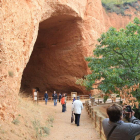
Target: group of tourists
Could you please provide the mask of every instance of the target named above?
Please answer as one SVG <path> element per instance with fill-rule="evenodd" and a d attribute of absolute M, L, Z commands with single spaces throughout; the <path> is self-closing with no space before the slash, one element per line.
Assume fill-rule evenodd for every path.
<path fill-rule="evenodd" d="M 52 98 L 54 102 L 54 106 L 57 106 L 57 100 L 58 98 L 60 103 L 62 96 L 62 95 L 63 94 L 59 93 L 59 99 L 55 90 L 53 94 L 52 93 Z M 48 97 L 49 99 L 48 94 L 46 90 L 44 95 L 45 101 L 46 106 L 47 105 L 48 99 Z M 66 100 L 66 96 L 67 96 L 65 92 L 64 95 Z"/>
<path fill-rule="evenodd" d="M 81 111 L 83 108 L 83 104 L 80 100 L 79 96 L 78 95 L 76 99 L 76 97 L 73 98 L 72 103 L 72 114 L 76 115 L 75 116 L 75 123 L 78 127 L 79 126 L 80 120 Z M 60 93 L 59 94 L 59 102 L 61 102 L 62 108 L 62 112 L 65 112 L 66 110 L 66 108 L 67 96 L 65 92 L 63 95 Z M 55 90 L 54 93 L 52 95 L 54 103 L 54 106 L 57 106 L 57 94 Z M 45 100 L 45 104 L 47 105 L 48 99 L 48 94 L 46 90 L 44 96 Z"/>
<path fill-rule="evenodd" d="M 104 132 L 107 139 L 108 140 L 134 140 L 136 136 L 140 134 L 140 120 L 135 117 L 134 116 L 135 112 L 133 110 L 129 111 L 126 110 L 127 106 L 122 107 L 121 105 L 117 104 L 113 104 L 107 108 L 107 113 L 109 118 L 104 119 L 102 123 Z M 83 109 L 83 105 L 78 95 L 76 99 L 76 97 L 73 98 L 72 105 L 72 114 L 76 115 L 75 116 L 75 123 L 78 127 L 80 124 L 80 120 L 81 110 Z M 60 92 L 59 94 L 59 102 L 61 102 L 62 108 L 62 112 L 65 112 L 66 110 L 66 99 L 67 97 L 65 93 L 62 95 Z M 54 106 L 58 105 L 57 104 L 57 94 L 55 90 L 52 96 L 54 101 Z M 47 104 L 48 98 L 48 94 L 46 90 L 44 97 L 45 97 L 45 104 Z M 125 116 L 127 115 L 129 119 L 128 118 L 129 124 L 127 121 L 127 123 L 123 121 L 123 116 Z"/>
<path fill-rule="evenodd" d="M 78 127 L 79 126 L 80 120 L 81 111 L 83 108 L 83 104 L 80 100 L 80 98 L 78 95 L 76 99 L 74 96 L 72 103 L 72 116 L 74 113 L 75 117 L 75 123 Z M 64 93 L 61 100 L 62 108 L 62 112 L 65 112 L 66 110 L 66 97 Z"/>

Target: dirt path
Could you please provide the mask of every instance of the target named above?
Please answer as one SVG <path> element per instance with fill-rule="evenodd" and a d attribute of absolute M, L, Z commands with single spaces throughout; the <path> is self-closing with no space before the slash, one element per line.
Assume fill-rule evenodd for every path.
<path fill-rule="evenodd" d="M 62 113 L 62 107 L 60 103 L 57 104 L 57 106 L 53 106 L 53 103 L 48 103 L 47 107 L 49 108 L 53 108 L 52 111 L 54 111 L 54 118 L 53 127 L 51 127 L 50 135 L 43 139 L 44 140 L 100 140 L 99 136 L 96 132 L 96 131 L 93 126 L 91 119 L 89 119 L 89 117 L 84 107 L 83 111 L 82 109 L 82 114 L 80 120 L 80 126 L 77 127 L 75 124 L 70 122 L 71 118 L 71 110 L 72 104 L 71 102 L 67 102 L 67 111 L 64 113 Z"/>

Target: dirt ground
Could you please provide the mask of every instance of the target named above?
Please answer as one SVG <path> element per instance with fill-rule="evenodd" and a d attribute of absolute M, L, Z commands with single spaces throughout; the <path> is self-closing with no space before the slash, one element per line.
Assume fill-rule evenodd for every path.
<path fill-rule="evenodd" d="M 74 122 L 72 124 L 71 121 L 71 110 L 72 104 L 71 102 L 67 102 L 67 111 L 64 113 L 62 113 L 62 108 L 60 103 L 58 103 L 56 107 L 55 105 L 54 108 L 55 113 L 53 127 L 51 128 L 50 135 L 43 139 L 44 140 L 74 140 L 72 139 L 79 140 L 100 140 L 98 133 L 96 133 L 96 130 L 95 130 L 91 120 L 88 115 L 85 109 L 85 107 L 82 111 L 81 117 L 80 120 L 80 126 L 76 126 Z M 52 107 L 52 103 L 49 103 L 47 106 L 49 109 L 51 105 Z"/>

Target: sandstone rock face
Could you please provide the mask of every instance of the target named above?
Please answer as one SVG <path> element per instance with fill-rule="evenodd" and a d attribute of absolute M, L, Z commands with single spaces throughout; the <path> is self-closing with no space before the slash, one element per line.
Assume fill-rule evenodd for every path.
<path fill-rule="evenodd" d="M 92 51 L 95 47 L 96 41 L 100 34 L 108 29 L 112 25 L 118 28 L 123 27 L 127 24 L 128 21 L 133 20 L 133 18 L 123 17 L 113 14 L 113 16 L 107 15 L 102 6 L 100 0 L 36 0 L 0 0 L 0 17 L 1 21 L 0 26 L 1 30 L 0 31 L 0 118 L 3 120 L 9 120 L 14 117 L 16 112 L 17 98 L 20 89 L 26 92 L 30 93 L 33 87 L 39 87 L 43 94 L 46 89 L 51 93 L 54 89 L 58 92 L 65 92 L 69 93 L 72 91 L 76 91 L 80 94 L 84 94 L 89 93 L 84 88 L 75 84 L 76 78 L 81 78 L 89 72 L 84 57 L 92 55 Z"/>
<path fill-rule="evenodd" d="M 79 86 L 75 84 L 77 78 L 80 78 L 87 74 L 87 65 L 84 59 L 86 57 L 89 50 L 88 51 L 87 47 L 93 48 L 91 46 L 95 40 L 95 36 L 93 36 L 93 32 L 97 35 L 100 34 L 101 30 L 103 26 L 100 23 L 100 19 L 92 20 L 96 17 L 89 13 L 88 14 L 88 10 L 94 13 L 98 10 L 94 8 L 98 5 L 102 8 L 100 2 L 90 3 L 94 6 L 89 9 L 88 4 L 84 1 L 81 3 L 75 2 L 74 3 L 70 2 L 69 5 L 64 0 L 63 3 L 59 3 L 51 4 L 47 2 L 46 5 L 51 5 L 53 8 L 52 14 L 48 19 L 48 11 L 45 11 L 42 17 L 43 21 L 40 23 L 37 41 L 36 42 L 30 59 L 23 73 L 22 81 L 21 86 L 21 90 L 30 93 L 33 87 L 39 87 L 42 95 L 46 89 L 50 94 L 55 90 L 63 93 L 65 92 L 69 94 L 73 91 L 77 91 L 80 94 L 85 94 L 89 92 L 83 87 Z M 96 26 L 96 30 L 90 31 L 95 24 Z M 76 3 L 78 4 L 75 10 Z M 102 21 L 103 17 L 100 17 Z M 100 10 L 99 13 L 100 15 Z M 93 23 L 94 20 L 94 25 Z"/>
<path fill-rule="evenodd" d="M 66 92 L 69 93 L 72 91 L 77 91 L 81 93 L 83 93 L 84 90 L 77 86 L 75 83 L 76 78 L 78 78 L 82 77 L 87 74 L 86 68 L 86 64 L 84 60 L 84 56 L 83 51 L 84 48 L 82 42 L 82 34 L 80 29 L 81 19 L 67 16 L 65 17 L 61 16 L 59 17 L 55 17 L 52 19 L 47 20 L 41 23 L 39 29 L 38 37 L 34 47 L 34 49 L 28 64 L 27 65 L 23 73 L 23 76 L 21 85 L 22 85 L 21 89 L 26 90 L 26 93 L 27 92 L 31 93 L 31 89 L 38 86 L 40 88 L 40 92 L 44 93 L 45 89 L 49 92 L 53 92 L 55 90 L 58 92 L 62 92 L 62 93 Z M 52 20 L 52 23 L 49 22 Z"/>
<path fill-rule="evenodd" d="M 22 1 L 12 0 L 3 0 L 1 1 L 0 2 L 0 17 L 1 21 L 0 26 L 0 118 L 3 120 L 9 120 L 15 116 L 12 114 L 16 114 L 17 96 L 18 95 L 23 71 L 30 57 L 33 47 L 37 35 L 39 22 L 41 19 L 41 0 L 39 0 L 40 4 L 36 1 L 32 1 L 32 4 L 30 5 L 31 1 L 27 1 L 23 0 Z"/>

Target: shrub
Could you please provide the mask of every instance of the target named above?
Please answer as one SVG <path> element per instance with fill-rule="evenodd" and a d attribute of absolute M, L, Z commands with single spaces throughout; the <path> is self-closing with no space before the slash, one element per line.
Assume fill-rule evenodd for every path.
<path fill-rule="evenodd" d="M 103 98 L 103 101 L 105 104 L 108 98 L 108 96 L 106 94 Z"/>
<path fill-rule="evenodd" d="M 125 16 L 124 10 L 122 9 L 121 8 L 120 13 L 121 15 Z"/>
<path fill-rule="evenodd" d="M 102 3 L 102 6 L 108 11 L 110 11 L 112 8 L 111 9 L 110 4 L 106 4 Z"/>
<path fill-rule="evenodd" d="M 53 116 L 49 116 L 48 121 L 48 122 L 53 123 L 54 119 Z"/>
<path fill-rule="evenodd" d="M 124 7 L 129 5 L 129 3 L 128 2 L 124 2 L 123 5 Z"/>
<path fill-rule="evenodd" d="M 39 139 L 41 135 L 40 134 L 40 122 L 37 120 L 33 120 L 35 121 L 32 121 L 33 126 L 36 132 L 36 137 Z"/>
<path fill-rule="evenodd" d="M 11 77 L 15 76 L 14 75 L 13 71 L 8 71 L 9 76 Z"/>
<path fill-rule="evenodd" d="M 15 119 L 11 122 L 16 125 L 20 124 L 19 123 L 19 122 L 18 118 Z"/>
<path fill-rule="evenodd" d="M 129 6 L 125 6 L 124 8 L 125 10 L 131 8 Z"/>
<path fill-rule="evenodd" d="M 0 132 L 1 134 L 5 134 L 7 132 L 1 128 L 0 127 Z"/>
<path fill-rule="evenodd" d="M 127 2 L 120 1 L 120 3 L 118 3 L 112 0 L 112 2 L 109 3 L 110 2 L 107 2 L 103 1 L 102 3 L 103 8 L 104 7 L 106 11 L 110 13 L 115 12 L 117 14 L 121 14 L 123 16 L 127 16 L 127 14 L 125 14 L 125 10 L 130 9 L 128 8 L 133 7 L 135 10 L 140 11 L 140 7 L 139 9 L 140 6 L 138 2 L 137 1 L 133 1 Z"/>
<path fill-rule="evenodd" d="M 38 120 L 34 120 L 32 123 L 34 128 L 36 132 L 36 136 L 39 140 L 42 136 L 46 136 L 50 134 L 50 128 L 49 124 L 48 127 L 44 126 L 43 125 L 43 128 Z M 53 117 L 49 117 L 48 122 L 51 123 L 53 122 L 54 118 Z"/>
<path fill-rule="evenodd" d="M 44 127 L 40 128 L 44 131 L 42 132 L 48 135 L 50 134 L 50 129 L 47 127 Z"/>

